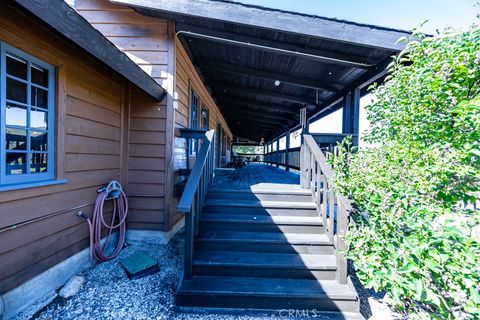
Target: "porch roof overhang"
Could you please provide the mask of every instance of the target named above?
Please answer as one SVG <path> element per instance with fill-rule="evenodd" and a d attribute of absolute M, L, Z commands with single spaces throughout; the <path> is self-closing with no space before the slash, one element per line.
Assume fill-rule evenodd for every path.
<path fill-rule="evenodd" d="M 131 6 L 141 14 L 175 21 L 177 34 L 196 68 L 218 104 L 234 135 L 258 141 L 263 137 L 266 142 L 300 125 L 300 108 L 306 108 L 308 118 L 312 120 L 340 108 L 343 97 L 349 92 L 357 88 L 364 88 L 374 81 L 382 78 L 392 56 L 404 48 L 404 43 L 397 43 L 398 38 L 411 34 L 406 31 L 255 6 L 224 0 L 111 0 L 113 2 Z"/>
<path fill-rule="evenodd" d="M 124 53 L 121 51 L 100 32 L 72 8 L 63 0 L 44 0 L 40 1 L 24 0 L 14 0 L 18 5 L 30 13 L 62 35 L 115 71 L 137 86 L 156 100 L 161 101 L 164 97 L 166 93 L 165 89 L 146 73 Z"/>

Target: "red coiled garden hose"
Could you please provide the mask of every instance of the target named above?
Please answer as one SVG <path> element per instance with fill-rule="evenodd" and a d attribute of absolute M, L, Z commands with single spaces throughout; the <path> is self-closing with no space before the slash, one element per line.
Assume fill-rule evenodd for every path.
<path fill-rule="evenodd" d="M 128 203 L 127 198 L 120 185 L 117 181 L 111 181 L 106 187 L 101 189 L 96 199 L 94 210 L 91 218 L 85 217 L 85 218 L 89 225 L 90 241 L 90 261 L 93 267 L 95 261 L 103 262 L 110 260 L 119 255 L 125 243 L 126 233 L 126 219 L 128 212 Z M 111 199 L 113 202 L 113 210 L 110 224 L 106 223 L 104 215 L 104 205 L 113 192 L 117 192 L 116 196 Z M 105 251 L 111 239 L 111 235 L 115 229 L 118 229 L 118 242 L 115 249 L 111 254 L 107 255 Z M 101 243 L 102 235 L 102 230 L 105 227 L 109 231 L 103 246 Z M 118 224 L 114 224 L 117 220 Z"/>

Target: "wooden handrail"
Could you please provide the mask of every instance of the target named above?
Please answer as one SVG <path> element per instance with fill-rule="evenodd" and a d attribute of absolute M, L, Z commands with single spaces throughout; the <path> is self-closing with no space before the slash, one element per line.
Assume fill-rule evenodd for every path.
<path fill-rule="evenodd" d="M 210 130 L 205 134 L 205 138 L 197 158 L 196 158 L 194 166 L 190 174 L 186 185 L 183 193 L 180 199 L 178 206 L 177 211 L 182 213 L 186 213 L 190 212 L 193 204 L 194 197 L 198 187 L 200 181 L 202 177 L 202 173 L 208 160 L 207 157 L 211 148 L 214 136 L 214 130 Z"/>
<path fill-rule="evenodd" d="M 214 174 L 214 146 L 215 130 L 210 130 L 201 136 L 197 137 L 203 140 L 201 147 L 192 170 L 187 181 L 186 185 L 178 205 L 177 211 L 185 214 L 185 247 L 184 270 L 184 278 L 191 278 L 192 274 L 193 266 L 194 236 L 198 233 L 198 225 L 199 217 L 205 201 L 205 198 L 209 184 L 212 182 Z"/>
<path fill-rule="evenodd" d="M 351 223 L 350 214 L 352 210 L 352 205 L 351 201 L 341 194 L 335 193 L 333 189 L 334 174 L 332 169 L 328 163 L 326 157 L 319 146 L 316 140 L 310 135 L 305 134 L 303 143 L 301 149 L 301 187 L 312 190 L 313 198 L 317 206 L 317 210 L 323 221 L 329 239 L 333 244 L 336 250 L 337 262 L 336 280 L 340 283 L 347 283 L 347 262 L 344 253 L 347 248 L 344 240 L 344 236 L 348 228 L 349 223 Z"/>

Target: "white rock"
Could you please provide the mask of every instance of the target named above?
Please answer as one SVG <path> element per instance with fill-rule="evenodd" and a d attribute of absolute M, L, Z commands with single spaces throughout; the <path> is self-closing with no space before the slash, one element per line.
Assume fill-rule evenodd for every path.
<path fill-rule="evenodd" d="M 67 299 L 77 294 L 82 288 L 85 281 L 84 277 L 82 276 L 77 276 L 79 275 L 72 277 L 62 288 L 59 293 L 59 296 L 63 298 Z"/>

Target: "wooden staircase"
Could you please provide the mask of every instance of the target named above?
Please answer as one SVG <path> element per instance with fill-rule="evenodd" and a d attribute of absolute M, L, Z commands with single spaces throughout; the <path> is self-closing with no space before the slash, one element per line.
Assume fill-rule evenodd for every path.
<path fill-rule="evenodd" d="M 352 319 L 363 319 L 359 313 L 359 302 L 357 294 L 349 281 L 343 284 L 336 281 L 337 261 L 333 244 L 326 232 L 310 190 L 288 188 L 271 190 L 223 190 L 209 189 L 197 224 L 198 228 L 193 243 L 192 273 L 179 284 L 176 297 L 177 306 L 195 308 L 226 308 L 258 310 L 314 310 L 318 312 L 343 312 L 354 313 Z"/>

